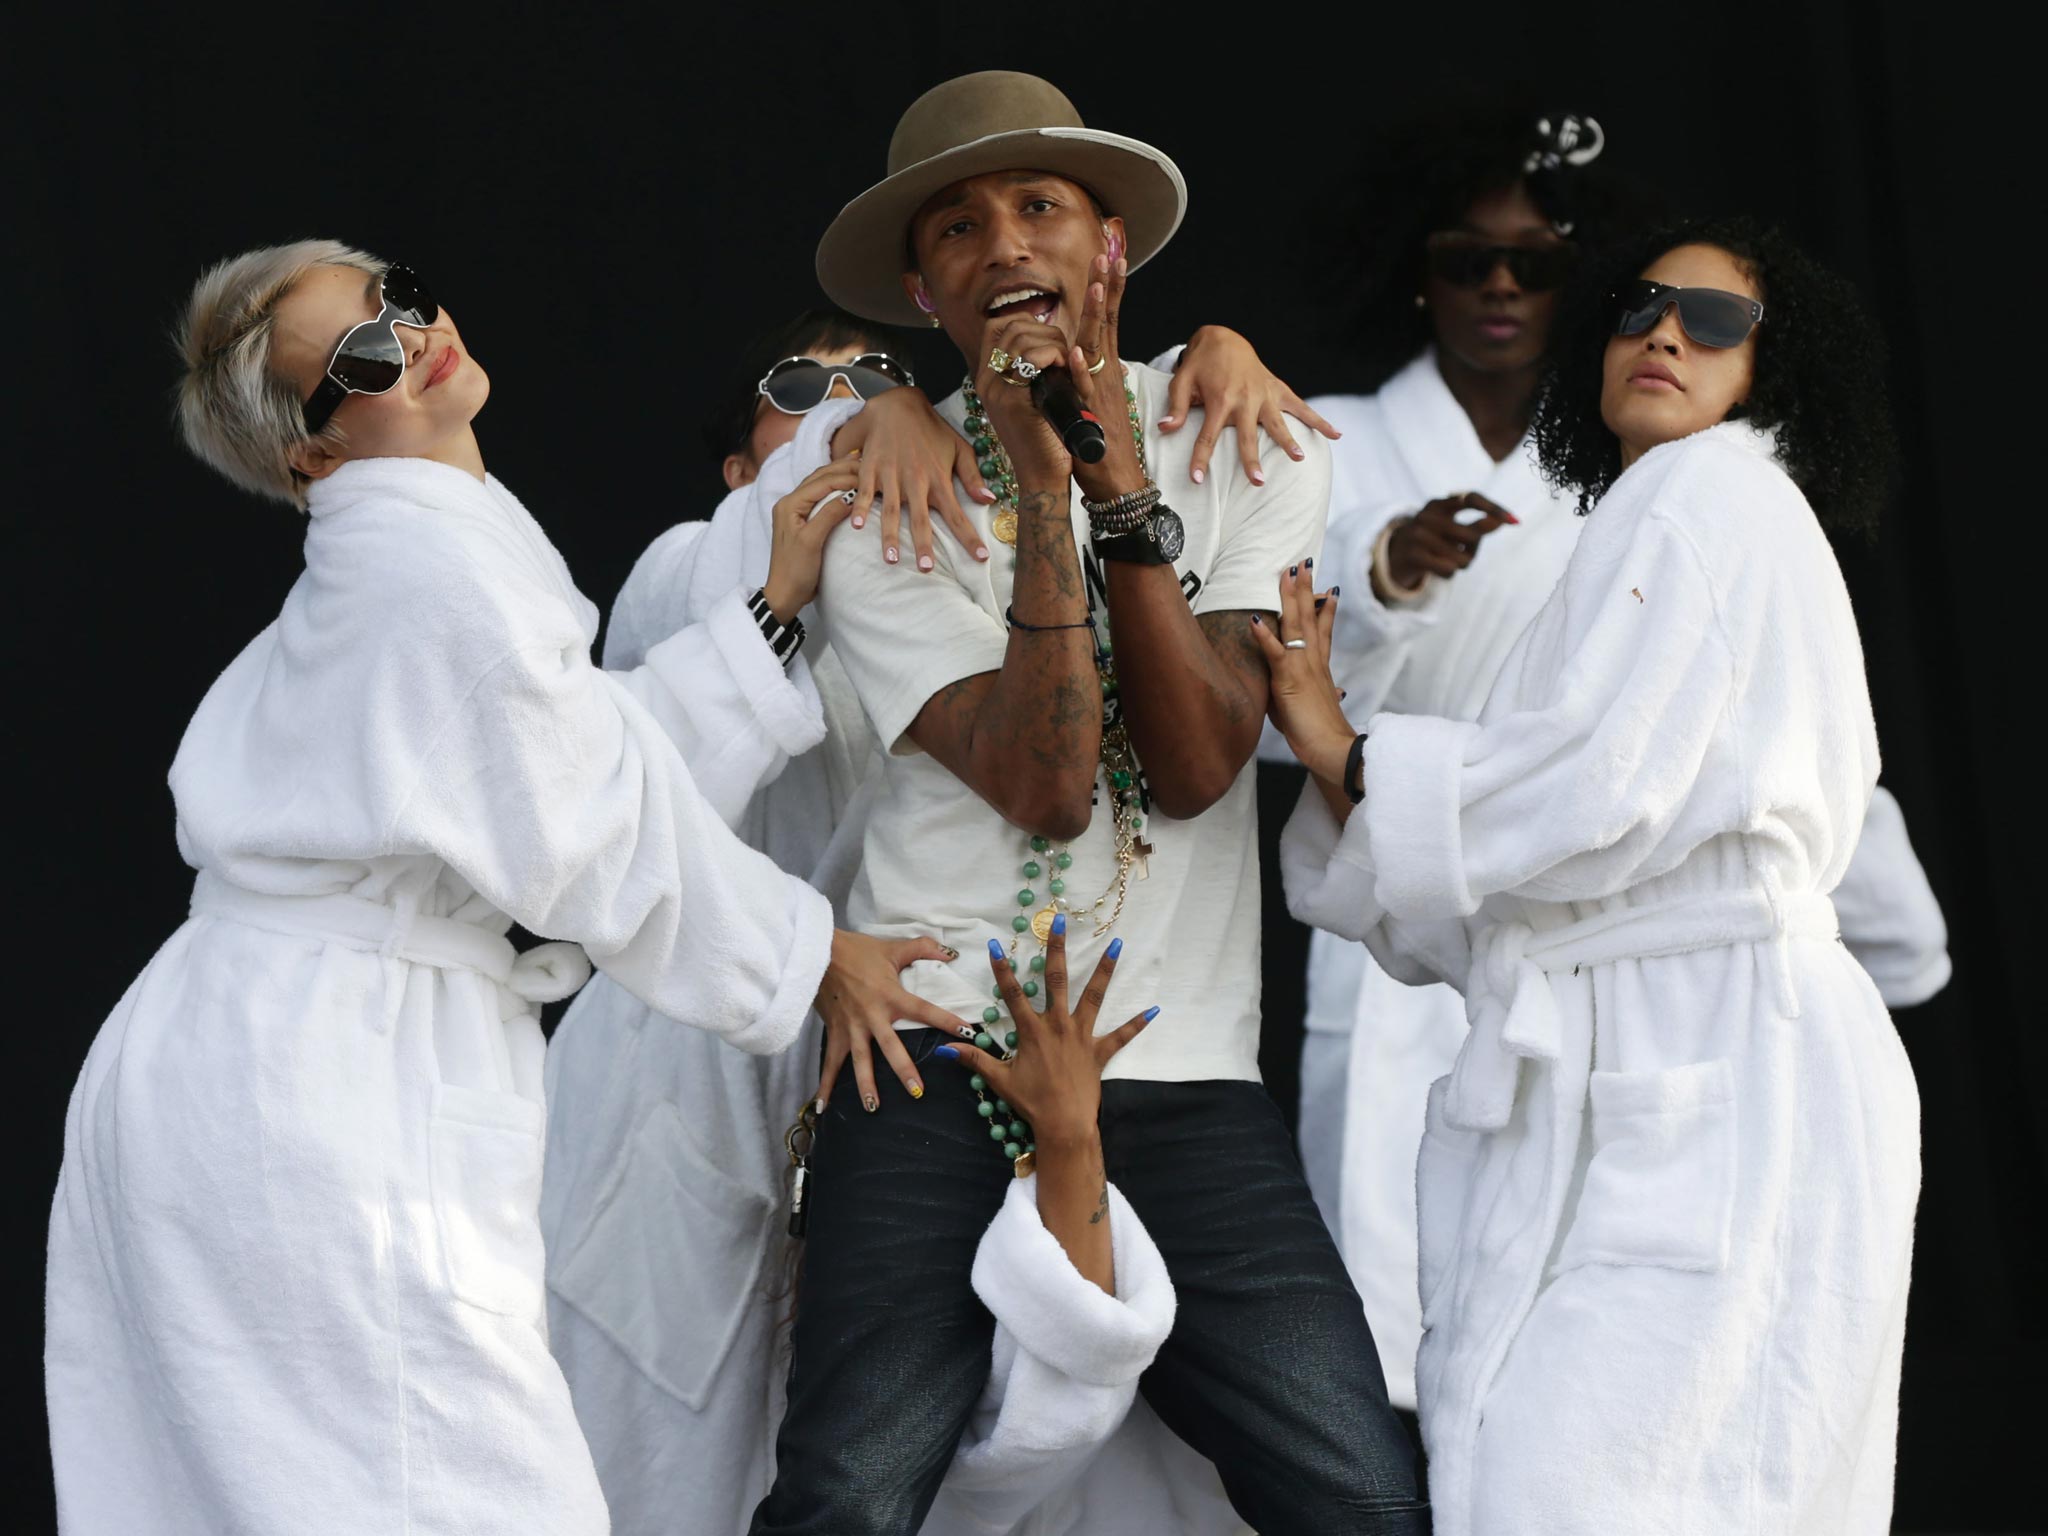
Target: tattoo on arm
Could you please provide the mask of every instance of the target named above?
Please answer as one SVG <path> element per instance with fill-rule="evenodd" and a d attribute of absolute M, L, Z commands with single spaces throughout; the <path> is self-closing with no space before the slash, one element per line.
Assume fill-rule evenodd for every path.
<path fill-rule="evenodd" d="M 1100 1191 L 1096 1208 L 1089 1217 L 1089 1225 L 1098 1224 L 1108 1212 L 1107 1186 L 1105 1180 Z"/>
<path fill-rule="evenodd" d="M 1233 724 L 1241 723 L 1253 701 L 1263 710 L 1267 665 L 1250 628 L 1251 611 L 1246 610 L 1223 610 L 1198 615 L 1197 622 L 1212 651 L 1238 688 L 1235 696 L 1225 693 L 1223 701 L 1226 716 Z M 1273 622 L 1275 616 L 1268 614 L 1265 621 Z"/>

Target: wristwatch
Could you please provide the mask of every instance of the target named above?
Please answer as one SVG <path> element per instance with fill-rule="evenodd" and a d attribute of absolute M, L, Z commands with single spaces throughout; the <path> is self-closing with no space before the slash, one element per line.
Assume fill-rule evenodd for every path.
<path fill-rule="evenodd" d="M 1099 559 L 1142 564 L 1172 564 L 1185 549 L 1185 532 L 1182 520 L 1170 507 L 1160 501 L 1135 520 L 1135 527 L 1105 537 L 1099 533 L 1091 541 Z"/>

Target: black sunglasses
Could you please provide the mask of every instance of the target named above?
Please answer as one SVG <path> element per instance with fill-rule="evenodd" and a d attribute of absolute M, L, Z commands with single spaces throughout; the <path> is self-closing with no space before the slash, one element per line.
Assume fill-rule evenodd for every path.
<path fill-rule="evenodd" d="M 380 311 L 375 319 L 355 325 L 344 334 L 331 357 L 320 385 L 303 406 L 305 429 L 309 436 L 319 433 L 349 394 L 379 395 L 393 389 L 403 376 L 406 367 L 405 348 L 394 332 L 398 324 L 424 329 L 438 319 L 438 306 L 413 271 L 395 263 L 387 268 L 380 281 Z"/>
<path fill-rule="evenodd" d="M 1561 242 L 1538 245 L 1503 245 L 1460 231 L 1440 231 L 1429 235 L 1425 244 L 1425 266 L 1430 275 L 1457 288 L 1480 288 L 1503 262 L 1517 286 L 1527 291 L 1549 291 L 1565 285 L 1576 263 L 1577 249 L 1573 244 Z"/>
<path fill-rule="evenodd" d="M 1703 346 L 1722 349 L 1740 345 L 1764 318 L 1764 304 L 1747 296 L 1712 288 L 1671 286 L 1640 278 L 1623 286 L 1616 294 L 1617 309 L 1616 334 L 1624 336 L 1640 335 L 1652 329 L 1671 306 L 1676 306 L 1681 327 L 1690 339 Z"/>
<path fill-rule="evenodd" d="M 757 392 L 786 414 L 804 415 L 824 401 L 832 389 L 834 379 L 844 379 L 852 393 L 863 402 L 891 389 L 915 384 L 912 373 L 887 353 L 864 353 L 845 364 L 825 364 L 814 358 L 799 356 L 781 359 L 758 381 Z"/>

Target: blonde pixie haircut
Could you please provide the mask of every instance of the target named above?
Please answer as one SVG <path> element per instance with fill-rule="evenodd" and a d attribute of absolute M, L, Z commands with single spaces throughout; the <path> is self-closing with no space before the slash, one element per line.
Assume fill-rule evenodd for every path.
<path fill-rule="evenodd" d="M 290 453 L 309 440 L 297 387 L 273 373 L 270 364 L 276 306 L 308 270 L 321 265 L 342 266 L 381 276 L 387 263 L 357 249 L 333 240 L 307 240 L 254 250 L 215 264 L 195 284 L 175 336 L 184 370 L 176 391 L 175 413 L 183 441 L 195 456 L 236 485 L 255 494 L 304 508 L 306 481 L 291 467 Z M 322 435 L 338 437 L 332 425 Z"/>

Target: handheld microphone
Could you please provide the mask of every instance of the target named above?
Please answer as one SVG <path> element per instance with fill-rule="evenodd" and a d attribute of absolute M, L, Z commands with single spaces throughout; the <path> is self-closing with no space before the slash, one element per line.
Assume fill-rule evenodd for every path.
<path fill-rule="evenodd" d="M 1030 393 L 1033 404 L 1060 436 L 1066 449 L 1073 458 L 1088 464 L 1099 463 L 1106 451 L 1106 440 L 1098 418 L 1083 407 L 1069 369 L 1045 368 L 1030 381 Z"/>

